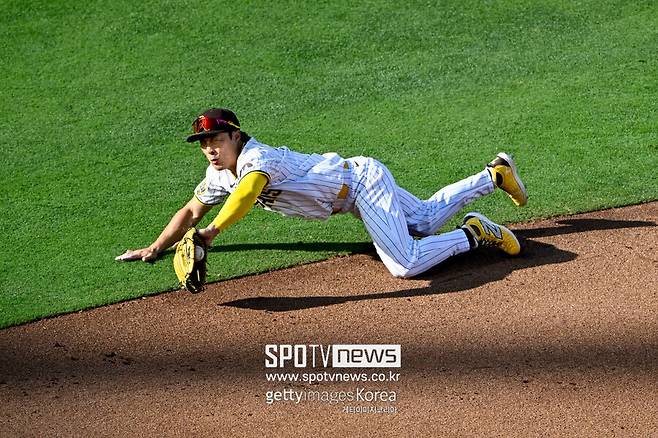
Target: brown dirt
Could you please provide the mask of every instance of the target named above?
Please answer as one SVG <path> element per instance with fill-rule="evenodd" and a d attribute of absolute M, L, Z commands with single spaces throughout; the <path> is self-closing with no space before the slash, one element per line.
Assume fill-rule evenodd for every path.
<path fill-rule="evenodd" d="M 212 285 L 204 294 L 171 293 L 42 321 L 0 331 L 0 435 L 4 436 L 47 435 L 348 436 L 476 436 L 658 436 L 658 202 L 513 227 L 526 244 L 523 257 L 506 258 L 493 251 L 461 256 L 414 280 L 395 280 L 371 255 L 358 255 Z M 403 346 L 399 382 L 292 384 L 266 382 L 265 344 L 292 344 L 389 343 Z M 396 391 L 397 401 L 376 404 L 397 407 L 397 414 L 343 413 L 344 406 L 373 405 L 369 403 L 280 402 L 268 406 L 265 396 L 271 390 L 352 391 L 359 387 Z M 296 370 L 322 372 L 322 368 Z"/>

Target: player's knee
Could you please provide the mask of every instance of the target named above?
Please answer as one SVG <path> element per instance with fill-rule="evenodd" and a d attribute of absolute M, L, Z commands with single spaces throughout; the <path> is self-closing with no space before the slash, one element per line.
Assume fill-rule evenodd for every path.
<path fill-rule="evenodd" d="M 397 278 L 405 279 L 413 277 L 415 274 L 410 270 L 404 270 L 406 271 L 395 273 L 396 274 L 392 274 Z"/>
<path fill-rule="evenodd" d="M 410 278 L 416 275 L 417 274 L 413 271 L 405 268 L 405 269 L 393 272 L 391 271 L 393 273 L 394 277 L 404 279 Z"/>
<path fill-rule="evenodd" d="M 405 251 L 401 250 L 391 251 L 383 251 L 378 246 L 378 252 L 382 261 L 391 274 L 395 277 L 400 278 L 408 278 L 418 274 L 418 257 L 416 249 L 416 241 L 410 238 L 409 240 L 409 244 Z"/>
<path fill-rule="evenodd" d="M 389 263 L 384 264 L 392 275 L 397 278 L 409 278 L 414 276 L 415 272 L 412 266 L 410 266 L 405 263 Z"/>

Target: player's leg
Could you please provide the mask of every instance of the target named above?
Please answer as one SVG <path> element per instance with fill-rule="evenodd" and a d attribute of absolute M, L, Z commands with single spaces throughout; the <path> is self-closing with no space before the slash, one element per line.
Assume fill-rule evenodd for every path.
<path fill-rule="evenodd" d="M 497 154 L 496 158 L 487 164 L 487 168 L 490 172 L 493 180 L 496 186 L 506 192 L 512 200 L 516 206 L 520 207 L 526 205 L 528 197 L 525 187 L 518 174 L 516 166 L 511 156 L 503 152 Z"/>
<path fill-rule="evenodd" d="M 405 215 L 410 233 L 417 236 L 428 236 L 433 234 L 464 207 L 475 200 L 493 192 L 494 186 L 490 172 L 486 169 L 476 174 L 442 188 L 427 200 L 421 200 L 402 188 L 397 188 L 399 199 Z"/>
<path fill-rule="evenodd" d="M 519 176 L 513 158 L 502 151 L 489 163 L 483 171 L 443 188 L 426 200 L 420 200 L 416 197 L 402 188 L 398 189 L 401 204 L 406 217 L 410 232 L 417 236 L 425 236 L 432 235 L 462 208 L 478 198 L 492 193 L 496 186 L 506 192 L 517 206 L 524 206 L 527 202 L 528 196 L 524 185 Z"/>
<path fill-rule="evenodd" d="M 440 263 L 451 256 L 468 251 L 471 247 L 465 231 L 460 229 L 439 235 L 434 235 L 416 240 L 409 234 L 407 222 L 401 203 L 397 185 L 387 168 L 375 160 L 369 159 L 361 163 L 358 170 L 354 172 L 352 180 L 354 195 L 354 205 L 365 225 L 382 260 L 391 273 L 398 277 L 410 277 L 421 273 Z"/>

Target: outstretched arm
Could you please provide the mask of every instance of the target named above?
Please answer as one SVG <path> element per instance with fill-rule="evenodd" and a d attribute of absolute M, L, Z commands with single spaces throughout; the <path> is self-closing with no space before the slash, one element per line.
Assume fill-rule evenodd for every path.
<path fill-rule="evenodd" d="M 115 259 L 119 261 L 124 261 L 141 260 L 147 262 L 155 260 L 160 252 L 170 247 L 180 239 L 190 227 L 195 226 L 213 206 L 200 203 L 196 198 L 192 198 L 188 203 L 175 214 L 157 239 L 149 247 L 133 250 L 129 250 Z"/>
<path fill-rule="evenodd" d="M 231 225 L 243 218 L 248 212 L 254 204 L 268 182 L 268 176 L 260 172 L 251 172 L 242 179 L 233 193 L 227 198 L 218 215 L 208 227 L 199 231 L 209 245 L 215 237 Z"/>

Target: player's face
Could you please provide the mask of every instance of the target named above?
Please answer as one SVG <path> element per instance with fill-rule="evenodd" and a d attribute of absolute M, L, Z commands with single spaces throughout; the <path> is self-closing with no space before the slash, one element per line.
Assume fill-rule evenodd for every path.
<path fill-rule="evenodd" d="M 231 170 L 235 175 L 237 164 L 237 159 L 241 150 L 240 132 L 234 131 L 231 133 L 222 132 L 213 137 L 201 139 L 200 143 L 201 149 L 204 154 L 213 167 L 218 170 Z"/>

